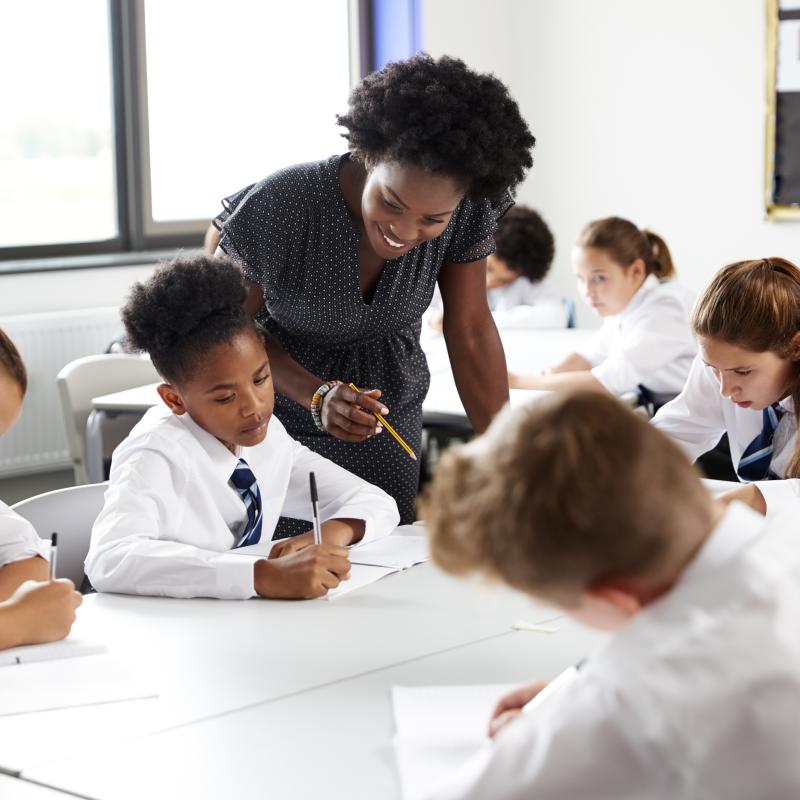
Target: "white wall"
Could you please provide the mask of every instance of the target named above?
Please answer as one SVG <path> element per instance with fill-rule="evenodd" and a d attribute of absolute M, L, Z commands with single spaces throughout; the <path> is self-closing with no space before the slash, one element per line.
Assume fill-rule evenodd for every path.
<path fill-rule="evenodd" d="M 537 140 L 534 166 L 517 199 L 538 208 L 553 229 L 558 244 L 553 280 L 565 294 L 576 296 L 569 265 L 570 244 L 583 223 L 601 216 L 620 214 L 663 235 L 672 249 L 681 281 L 698 290 L 725 262 L 775 254 L 800 262 L 800 222 L 766 222 L 762 208 L 765 104 L 765 0 L 495 0 L 426 0 L 424 7 L 424 46 L 434 55 L 455 54 L 477 69 L 493 71 L 507 82 Z M 580 322 L 592 324 L 591 312 L 581 307 Z"/>
<path fill-rule="evenodd" d="M 0 316 L 118 305 L 122 304 L 132 283 L 146 279 L 154 269 L 154 265 L 146 264 L 135 266 L 0 275 Z"/>

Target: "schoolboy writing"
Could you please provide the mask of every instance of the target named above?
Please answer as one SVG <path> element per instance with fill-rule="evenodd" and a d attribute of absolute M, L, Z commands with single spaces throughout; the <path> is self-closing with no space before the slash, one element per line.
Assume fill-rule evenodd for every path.
<path fill-rule="evenodd" d="M 396 504 L 387 494 L 292 440 L 273 413 L 274 396 L 268 357 L 259 329 L 242 307 L 245 291 L 240 272 L 227 260 L 201 255 L 179 258 L 160 268 L 148 282 L 136 285 L 122 315 L 130 346 L 149 353 L 164 382 L 158 390 L 164 405 L 150 410 L 114 453 L 105 505 L 95 524 L 85 569 L 96 590 L 184 597 L 248 598 L 254 596 L 296 598 L 321 596 L 350 575 L 346 544 L 389 533 L 399 521 Z M 234 548 L 270 542 L 280 515 L 311 521 L 309 472 L 316 473 L 323 542 L 315 546 L 312 532 L 274 544 L 268 557 L 255 561 L 237 556 Z"/>
<path fill-rule="evenodd" d="M 0 501 L 0 649 L 26 644 L 35 644 L 58 640 L 67 636 L 75 619 L 75 610 L 83 600 L 69 580 L 48 581 L 47 544 L 37 534 L 30 523 Z M 27 371 L 18 350 L 4 331 L 0 330 L 0 438 L 10 429 L 19 417 L 27 387 Z"/>
<path fill-rule="evenodd" d="M 797 438 L 797 417 L 800 401 L 800 269 L 781 257 L 732 263 L 720 271 L 701 295 L 692 314 L 691 324 L 700 349 L 682 393 L 661 409 L 651 422 L 679 443 L 692 460 L 712 449 L 727 432 L 733 464 L 740 481 L 748 484 L 727 494 L 726 499 L 739 499 L 762 513 L 776 513 L 800 501 L 800 449 Z"/>
<path fill-rule="evenodd" d="M 800 717 L 796 712 L 800 701 L 800 543 L 793 518 L 770 521 L 738 502 L 727 506 L 710 498 L 685 455 L 669 438 L 607 394 L 584 391 L 551 395 L 533 406 L 502 413 L 483 437 L 447 453 L 437 469 L 426 511 L 432 556 L 447 572 L 479 573 L 501 581 L 563 611 L 585 624 L 613 632 L 608 641 L 590 656 L 571 681 L 559 687 L 526 714 L 518 711 L 542 689 L 542 683 L 528 685 L 502 699 L 489 722 L 494 744 L 435 798 L 547 799 L 614 798 L 783 798 L 800 796 L 800 763 L 796 756 Z"/>
<path fill-rule="evenodd" d="M 509 374 L 509 387 L 539 389 L 580 388 L 606 390 L 615 395 L 638 391 L 646 401 L 658 406 L 675 397 L 683 387 L 696 351 L 689 327 L 690 293 L 674 280 L 675 270 L 669 250 L 663 239 L 650 231 L 641 230 L 628 220 L 611 217 L 590 222 L 581 232 L 573 250 L 573 264 L 579 290 L 584 299 L 604 321 L 602 327 L 578 350 L 536 376 Z"/>

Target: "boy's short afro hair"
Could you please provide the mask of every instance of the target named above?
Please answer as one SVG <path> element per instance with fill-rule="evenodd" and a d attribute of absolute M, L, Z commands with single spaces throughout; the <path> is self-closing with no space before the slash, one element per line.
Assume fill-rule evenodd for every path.
<path fill-rule="evenodd" d="M 536 211 L 528 207 L 519 205 L 510 209 L 500 221 L 494 236 L 496 244 L 495 256 L 504 262 L 512 270 L 534 282 L 541 281 L 549 271 L 555 252 L 554 237 L 548 226 Z"/>
<path fill-rule="evenodd" d="M 149 353 L 154 365 L 162 377 L 171 382 L 180 382 L 190 377 L 199 360 L 213 346 L 231 341 L 239 332 L 248 328 L 256 329 L 256 325 L 243 308 L 246 292 L 241 273 L 228 259 L 199 253 L 180 257 L 161 265 L 146 282 L 135 284 L 122 311 L 128 349 Z"/>
<path fill-rule="evenodd" d="M 467 194 L 474 198 L 498 198 L 507 189 L 513 190 L 533 163 L 530 151 L 536 142 L 506 86 L 492 74 L 481 74 L 471 70 L 461 60 L 445 56 L 437 60 L 426 54 L 419 54 L 406 60 L 392 63 L 364 78 L 351 92 L 348 113 L 337 117 L 339 124 L 345 128 L 351 154 L 369 167 L 383 161 L 415 165 L 429 172 L 451 176 L 465 187 Z"/>

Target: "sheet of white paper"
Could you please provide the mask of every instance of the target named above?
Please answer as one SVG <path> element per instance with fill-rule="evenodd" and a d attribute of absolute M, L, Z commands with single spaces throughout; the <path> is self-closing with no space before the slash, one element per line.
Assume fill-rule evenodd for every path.
<path fill-rule="evenodd" d="M 392 697 L 397 732 L 394 741 L 396 759 L 404 800 L 420 800 L 488 745 L 487 728 L 491 713 L 499 698 L 512 687 L 504 684 L 464 686 L 392 687 Z"/>
<path fill-rule="evenodd" d="M 426 535 L 389 535 L 366 543 L 362 545 L 356 545 L 350 548 L 349 555 L 352 564 L 359 564 L 404 569 L 430 559 Z"/>
<path fill-rule="evenodd" d="M 356 564 L 351 565 L 350 578 L 346 581 L 341 582 L 338 587 L 329 591 L 322 599 L 334 599 L 357 589 L 361 588 L 397 571 L 396 569 Z"/>
<path fill-rule="evenodd" d="M 18 665 L 3 670 L 0 679 L 0 716 L 88 705 L 157 696 L 157 692 L 141 684 L 124 663 L 109 653 Z"/>
<path fill-rule="evenodd" d="M 101 643 L 74 638 L 45 644 L 22 646 L 0 651 L 0 666 L 14 666 L 41 661 L 45 661 L 93 655 L 107 652 L 107 647 Z"/>

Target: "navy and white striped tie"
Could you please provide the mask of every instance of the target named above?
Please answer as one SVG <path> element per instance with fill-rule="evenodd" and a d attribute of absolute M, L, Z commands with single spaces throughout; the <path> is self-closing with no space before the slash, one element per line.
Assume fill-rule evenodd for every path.
<path fill-rule="evenodd" d="M 786 410 L 777 403 L 762 410 L 762 430 L 747 447 L 743 453 L 736 472 L 743 481 L 750 481 L 773 479 L 777 477 L 770 469 L 773 453 L 773 438 L 779 422 Z"/>
<path fill-rule="evenodd" d="M 240 540 L 236 547 L 241 547 L 258 543 L 260 541 L 262 526 L 262 502 L 258 485 L 255 477 L 246 461 L 240 458 L 230 480 L 239 493 L 247 511 L 248 519 L 247 524 Z"/>

